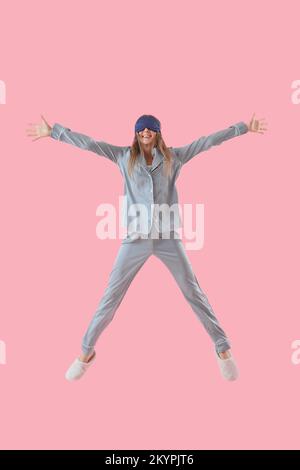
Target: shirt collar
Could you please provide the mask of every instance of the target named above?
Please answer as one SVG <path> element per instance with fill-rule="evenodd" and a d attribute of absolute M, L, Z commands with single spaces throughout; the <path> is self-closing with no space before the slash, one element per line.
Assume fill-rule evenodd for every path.
<path fill-rule="evenodd" d="M 163 160 L 163 156 L 162 154 L 157 147 L 153 147 L 152 151 L 151 151 L 153 158 L 151 170 L 154 170 Z M 140 164 L 147 168 L 147 165 L 146 160 L 144 156 L 140 154 Z"/>

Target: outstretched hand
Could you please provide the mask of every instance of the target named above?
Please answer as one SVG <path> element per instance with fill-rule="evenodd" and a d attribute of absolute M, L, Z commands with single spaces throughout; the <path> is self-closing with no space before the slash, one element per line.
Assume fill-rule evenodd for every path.
<path fill-rule="evenodd" d="M 257 132 L 263 134 L 265 133 L 262 131 L 266 131 L 268 129 L 265 127 L 267 123 L 266 124 L 265 118 L 260 119 L 256 119 L 255 117 L 255 113 L 254 113 L 251 119 L 249 124 L 247 124 L 248 126 L 248 130 L 252 132 Z"/>
<path fill-rule="evenodd" d="M 30 123 L 29 124 L 31 127 L 26 130 L 28 138 L 29 137 L 35 137 L 35 138 L 31 140 L 33 141 L 37 140 L 43 137 L 47 137 L 51 135 L 52 128 L 45 119 L 41 114 L 41 117 L 42 120 L 40 124 L 36 124 Z"/>

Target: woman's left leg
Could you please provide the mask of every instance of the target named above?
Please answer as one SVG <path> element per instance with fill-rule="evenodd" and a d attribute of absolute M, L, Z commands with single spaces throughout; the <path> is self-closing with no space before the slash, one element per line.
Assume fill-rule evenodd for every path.
<path fill-rule="evenodd" d="M 153 241 L 154 245 L 154 249 L 153 254 L 156 256 L 165 264 L 172 274 L 186 299 L 210 336 L 215 345 L 216 353 L 226 352 L 230 347 L 229 341 L 224 331 L 221 327 L 211 306 L 205 294 L 200 287 L 196 276 L 193 271 L 192 266 L 188 258 L 183 244 L 181 239 L 158 239 Z"/>

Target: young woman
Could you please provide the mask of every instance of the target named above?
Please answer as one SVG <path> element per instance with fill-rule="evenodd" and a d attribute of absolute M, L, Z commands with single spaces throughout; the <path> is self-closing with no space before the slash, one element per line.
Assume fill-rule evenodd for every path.
<path fill-rule="evenodd" d="M 134 277 L 152 254 L 158 257 L 167 267 L 175 279 L 180 289 L 213 341 L 216 356 L 222 376 L 228 380 L 235 380 L 238 376 L 238 370 L 230 349 L 230 343 L 203 291 L 200 287 L 177 231 L 178 213 L 168 222 L 162 222 L 158 216 L 157 208 L 163 204 L 165 208 L 178 207 L 178 197 L 175 183 L 182 166 L 199 153 L 236 136 L 244 134 L 249 131 L 263 134 L 266 129 L 265 119 L 256 119 L 254 113 L 248 125 L 242 121 L 222 130 L 200 138 L 183 147 L 167 147 L 162 136 L 160 120 L 151 115 L 141 115 L 135 123 L 135 135 L 132 145 L 124 147 L 112 145 L 73 131 L 57 123 L 52 128 L 42 115 L 41 124 L 32 124 L 26 133 L 35 140 L 49 136 L 57 140 L 72 144 L 83 149 L 91 151 L 110 160 L 118 166 L 124 179 L 126 201 L 129 207 L 125 212 L 127 235 L 122 241 L 110 274 L 108 284 L 85 334 L 83 338 L 81 355 L 77 357 L 66 372 L 66 380 L 79 380 L 95 360 L 96 353 L 94 348 L 97 340 L 104 329 L 111 321 Z M 140 211 L 140 217 L 137 225 L 136 213 L 132 214 L 131 208 L 137 207 L 144 209 Z M 133 221 L 129 222 L 130 217 L 134 217 Z"/>

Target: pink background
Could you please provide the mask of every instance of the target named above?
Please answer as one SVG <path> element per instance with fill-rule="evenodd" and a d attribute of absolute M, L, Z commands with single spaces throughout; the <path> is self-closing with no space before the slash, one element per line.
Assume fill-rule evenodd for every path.
<path fill-rule="evenodd" d="M 0 339 L 7 343 L 7 365 L 1 365 L 0 440 L 1 449 L 286 449 L 299 448 L 299 367 L 291 363 L 291 342 L 300 338 L 299 309 L 299 135 L 300 107 L 291 102 L 291 83 L 299 78 L 299 47 L 300 7 L 298 1 L 272 2 L 251 1 L 246 6 L 239 1 L 106 1 L 75 2 L 54 0 L 50 3 L 2 1 L 0 37 L 1 57 L 0 79 L 7 84 L 7 105 L 0 105 L 1 201 L 1 312 Z M 205 205 L 205 236 L 203 250 L 187 252 L 200 283 L 231 340 L 241 375 L 238 382 L 228 383 L 220 377 L 210 339 L 164 265 L 154 257 L 150 258 L 131 285 L 115 317 L 97 343 L 97 362 L 82 381 L 71 384 L 64 379 L 65 370 L 80 351 L 81 339 L 106 285 L 121 240 L 100 240 L 96 236 L 96 207 L 103 202 L 116 204 L 123 193 L 122 175 L 110 161 L 48 138 L 34 142 L 24 134 L 28 122 L 39 122 L 41 112 L 51 124 L 56 122 L 119 146 L 132 144 L 134 122 L 140 114 L 151 113 L 160 118 L 164 138 L 168 145 L 180 146 L 242 120 L 248 122 L 253 113 L 268 120 L 269 131 L 264 135 L 249 133 L 198 155 L 183 168 L 177 183 L 180 202 Z"/>

